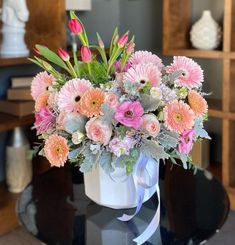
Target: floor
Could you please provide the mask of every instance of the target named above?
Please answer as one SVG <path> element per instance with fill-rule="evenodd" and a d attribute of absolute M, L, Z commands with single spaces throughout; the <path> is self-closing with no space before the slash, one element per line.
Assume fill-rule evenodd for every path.
<path fill-rule="evenodd" d="M 218 234 L 215 235 L 210 241 L 205 244 L 207 245 L 234 245 L 235 243 L 235 212 L 231 212 L 226 223 Z M 2 237 L 0 237 L 0 245 L 41 245 L 41 243 L 33 237 L 26 232 L 23 228 L 17 228 L 17 229 L 6 235 Z"/>

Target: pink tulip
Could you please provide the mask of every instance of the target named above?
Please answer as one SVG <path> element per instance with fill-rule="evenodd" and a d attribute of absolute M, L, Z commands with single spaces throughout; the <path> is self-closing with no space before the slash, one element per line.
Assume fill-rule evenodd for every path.
<path fill-rule="evenodd" d="M 129 32 L 125 33 L 118 41 L 118 46 L 121 48 L 123 48 L 126 44 L 128 42 L 129 36 Z"/>
<path fill-rule="evenodd" d="M 35 47 L 32 48 L 32 49 L 36 54 L 41 56 L 42 55 L 39 50 Z"/>
<path fill-rule="evenodd" d="M 61 48 L 59 48 L 58 51 L 58 53 L 61 59 L 66 62 L 70 60 L 70 57 L 67 51 L 66 51 Z"/>
<path fill-rule="evenodd" d="M 71 19 L 68 24 L 71 32 L 75 34 L 79 34 L 83 32 L 83 29 L 81 23 L 76 19 Z"/>
<path fill-rule="evenodd" d="M 86 63 L 90 63 L 92 60 L 92 54 L 90 49 L 88 49 L 90 48 L 86 46 L 82 46 L 81 49 L 81 57 L 83 62 Z"/>
<path fill-rule="evenodd" d="M 127 47 L 126 51 L 128 55 L 130 55 L 134 52 L 135 44 L 136 43 L 130 42 L 127 46 Z"/>

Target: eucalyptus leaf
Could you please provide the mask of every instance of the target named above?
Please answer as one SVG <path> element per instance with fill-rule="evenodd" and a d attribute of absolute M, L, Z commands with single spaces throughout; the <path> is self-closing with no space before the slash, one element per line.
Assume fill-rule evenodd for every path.
<path fill-rule="evenodd" d="M 106 173 L 106 174 L 110 174 L 110 173 L 114 172 L 115 169 L 113 168 L 112 163 L 112 153 L 107 151 L 103 151 L 99 160 L 100 165 L 102 168 Z"/>
<path fill-rule="evenodd" d="M 146 94 L 142 94 L 144 95 L 141 95 L 140 100 L 145 112 L 149 112 L 156 111 L 159 106 L 161 102 L 159 99 L 155 98 L 154 98 L 151 96 Z"/>
<path fill-rule="evenodd" d="M 147 156 L 152 158 L 158 161 L 160 159 L 168 159 L 169 157 L 169 155 L 164 151 L 164 147 L 158 144 L 159 143 L 153 140 L 144 139 L 141 147 L 141 151 Z"/>
<path fill-rule="evenodd" d="M 86 121 L 85 117 L 75 114 L 69 114 L 66 119 L 64 125 L 65 129 L 68 133 L 72 134 L 77 131 L 81 131 L 79 132 L 83 133 L 85 132 L 85 127 Z"/>
<path fill-rule="evenodd" d="M 104 114 L 101 118 L 103 121 L 109 124 L 112 124 L 114 117 L 115 112 L 107 103 L 103 103 L 101 106 L 101 110 Z"/>

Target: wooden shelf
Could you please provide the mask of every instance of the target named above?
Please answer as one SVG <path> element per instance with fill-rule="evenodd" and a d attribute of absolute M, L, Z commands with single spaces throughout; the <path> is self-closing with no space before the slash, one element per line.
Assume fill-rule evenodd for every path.
<path fill-rule="evenodd" d="M 0 236 L 9 231 L 17 227 L 18 225 L 18 220 L 15 211 L 15 207 L 17 199 L 20 196 L 17 194 L 13 194 L 7 191 L 7 189 L 5 183 L 0 183 L 0 215 L 1 219 L 0 226 Z"/>
<path fill-rule="evenodd" d="M 163 51 L 165 55 L 174 56 L 176 55 L 185 56 L 199 58 L 209 58 L 216 59 L 223 58 L 224 54 L 223 51 L 215 51 L 217 50 L 208 51 L 192 49 L 168 49 Z"/>
<path fill-rule="evenodd" d="M 209 112 L 209 116 L 221 118 L 225 117 L 224 116 L 224 114 L 222 110 L 222 101 L 217 99 L 209 99 L 207 100 L 208 102 Z"/>
<path fill-rule="evenodd" d="M 31 115 L 23 117 L 18 117 L 2 113 L 0 113 L 0 132 L 11 130 L 15 128 L 16 127 L 21 126 L 25 126 L 33 124 L 34 120 L 34 115 Z"/>
<path fill-rule="evenodd" d="M 26 58 L 1 58 L 0 56 L 0 67 L 3 66 L 19 65 L 25 64 L 29 64 L 31 63 L 26 56 Z"/>

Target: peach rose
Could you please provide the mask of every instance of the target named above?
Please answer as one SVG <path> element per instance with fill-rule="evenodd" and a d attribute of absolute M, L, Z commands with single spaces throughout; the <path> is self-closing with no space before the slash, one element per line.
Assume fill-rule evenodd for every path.
<path fill-rule="evenodd" d="M 146 114 L 142 116 L 143 120 L 142 129 L 147 132 L 150 136 L 155 137 L 157 136 L 160 131 L 160 125 L 158 120 L 156 116 L 152 114 Z"/>
<path fill-rule="evenodd" d="M 111 108 L 116 109 L 119 104 L 119 102 L 118 98 L 115 94 L 111 93 L 107 93 L 105 94 L 105 98 L 104 102 L 108 104 Z"/>
<path fill-rule="evenodd" d="M 86 128 L 87 136 L 90 139 L 96 142 L 103 143 L 101 144 L 107 145 L 109 142 L 112 135 L 112 126 L 104 123 L 104 122 L 99 119 L 95 117 L 94 117 L 87 122 L 85 128 Z"/>

